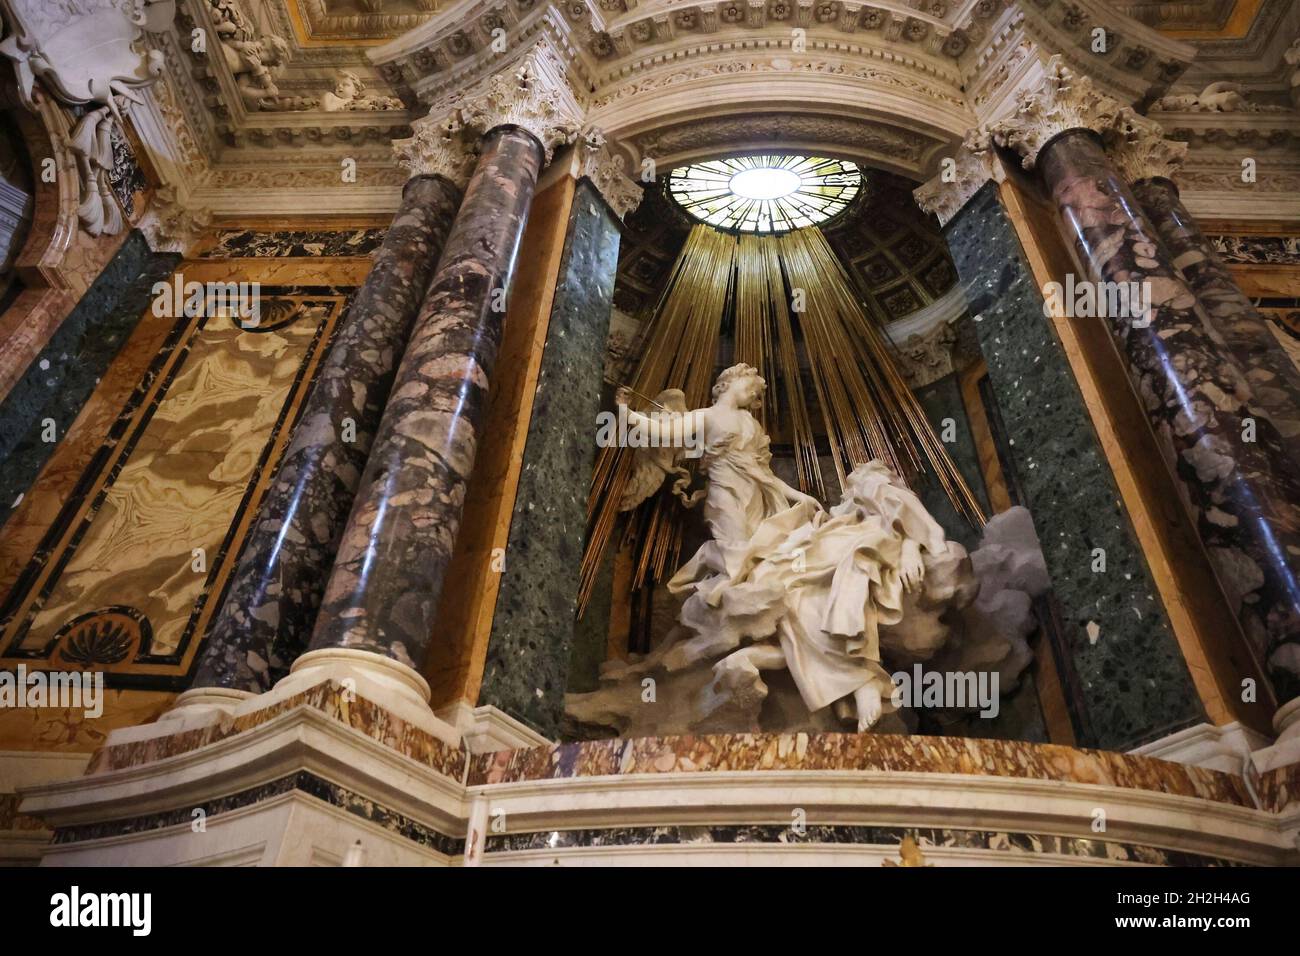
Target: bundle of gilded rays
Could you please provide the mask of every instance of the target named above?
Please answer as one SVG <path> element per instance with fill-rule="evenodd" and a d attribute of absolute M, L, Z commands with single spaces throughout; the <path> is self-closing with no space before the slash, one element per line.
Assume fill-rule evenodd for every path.
<path fill-rule="evenodd" d="M 911 483 L 923 472 L 932 472 L 958 512 L 978 526 L 986 520 L 978 502 L 931 428 L 917 400 L 894 365 L 888 348 L 852 290 L 850 279 L 819 229 L 811 227 L 779 235 L 731 235 L 702 224 L 693 227 L 664 288 L 631 389 L 640 396 L 653 396 L 669 386 L 683 389 L 688 409 L 706 406 L 717 367 L 724 318 L 733 317 L 734 361 L 754 365 L 770 384 L 757 415 L 770 432 L 789 435 L 792 447 L 799 488 L 825 501 L 826 492 L 796 344 L 800 339 L 825 438 L 841 488 L 853 467 L 878 458 Z M 634 449 L 604 446 L 598 454 L 588 501 L 588 541 L 581 568 L 579 611 L 585 610 L 618 522 L 618 503 L 632 470 Z M 677 500 L 658 494 L 630 513 L 623 539 L 634 547 L 633 588 L 664 580 L 680 565 L 683 523 Z"/>

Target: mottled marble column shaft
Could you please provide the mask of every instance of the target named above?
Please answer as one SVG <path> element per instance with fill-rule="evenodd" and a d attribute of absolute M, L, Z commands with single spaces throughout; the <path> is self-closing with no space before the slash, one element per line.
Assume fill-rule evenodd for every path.
<path fill-rule="evenodd" d="M 1252 392 L 1245 375 L 1219 338 L 1153 227 L 1143 215 L 1132 191 L 1114 170 L 1096 135 L 1086 130 L 1070 130 L 1041 149 L 1037 162 L 1065 229 L 1094 281 L 1145 283 L 1151 298 L 1150 322 L 1145 325 L 1126 315 L 1106 317 L 1159 441 L 1165 449 L 1203 541 L 1229 595 L 1240 601 L 1238 612 L 1243 628 L 1267 667 L 1280 700 L 1300 695 L 1300 593 L 1295 566 L 1300 563 L 1300 477 L 1283 447 L 1279 431 Z"/>
<path fill-rule="evenodd" d="M 1207 719 L 1157 591 L 1068 358 L 1044 309 L 1044 299 L 1012 223 L 990 182 L 950 219 L 944 231 L 969 307 L 1009 445 L 1005 450 L 1037 530 L 1059 610 L 1064 646 L 1057 661 L 1073 708 L 1079 745 L 1124 751 Z M 1107 573 L 1096 573 L 1092 567 L 1097 547 L 1106 554 Z"/>
<path fill-rule="evenodd" d="M 498 126 L 484 136 L 479 157 L 406 350 L 331 571 L 310 648 L 346 647 L 382 654 L 418 669 L 430 640 L 435 609 L 460 522 L 467 481 L 471 474 L 500 338 L 505 301 L 529 207 L 544 156 L 541 144 L 529 133 L 514 126 Z"/>
<path fill-rule="evenodd" d="M 401 203 L 316 381 L 232 576 L 226 600 L 212 628 L 192 686 L 225 687 L 258 692 L 269 690 L 307 647 L 328 574 L 392 384 L 395 368 L 407 342 L 460 201 L 460 188 L 440 176 L 416 176 L 407 182 Z"/>
<path fill-rule="evenodd" d="M 1297 440 L 1300 436 L 1300 373 L 1269 329 L 1268 324 L 1234 280 L 1230 272 L 1181 201 L 1176 184 L 1167 178 L 1155 177 L 1133 183 L 1133 191 L 1173 257 L 1173 262 L 1199 299 L 1202 307 L 1245 373 L 1259 406 L 1268 412 L 1293 458 L 1299 458 Z"/>
<path fill-rule="evenodd" d="M 620 240 L 618 221 L 589 182 L 579 182 L 572 201 L 531 414 L 478 703 L 494 705 L 552 738 L 558 738 L 567 686 L 576 614 L 579 568 L 585 543 L 587 497 L 595 455 L 594 424 L 599 411 L 604 362 Z"/>

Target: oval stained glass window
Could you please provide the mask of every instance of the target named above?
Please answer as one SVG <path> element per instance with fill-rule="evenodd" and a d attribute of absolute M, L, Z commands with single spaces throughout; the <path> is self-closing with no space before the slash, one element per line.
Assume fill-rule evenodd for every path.
<path fill-rule="evenodd" d="M 855 163 L 830 158 L 789 154 L 739 156 L 696 163 L 674 169 L 668 177 L 668 190 L 673 199 L 694 218 L 723 230 L 761 233 L 782 232 L 824 223 L 845 210 L 862 189 L 862 175 Z"/>

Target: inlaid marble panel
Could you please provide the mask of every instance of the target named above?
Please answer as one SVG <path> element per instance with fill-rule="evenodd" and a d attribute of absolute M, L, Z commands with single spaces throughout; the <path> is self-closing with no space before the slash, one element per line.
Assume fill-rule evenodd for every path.
<path fill-rule="evenodd" d="M 345 302 L 345 292 L 331 288 L 261 288 L 261 323 L 247 330 L 227 315 L 181 318 L 54 521 L 0 610 L 0 646 L 4 659 L 51 659 L 58 664 L 180 678 L 204 631 L 275 460 Z"/>
<path fill-rule="evenodd" d="M 469 786 L 565 778 L 639 774 L 804 770 L 921 772 L 1003 777 L 1092 784 L 1181 795 L 1244 807 L 1255 806 L 1240 776 L 1134 755 L 1046 744 L 954 737 L 914 737 L 880 734 L 800 733 L 796 734 L 717 734 L 589 741 L 475 755 L 470 758 Z"/>
<path fill-rule="evenodd" d="M 1234 264 L 1265 264 L 1300 265 L 1300 237 L 1290 236 L 1217 235 L 1207 236 L 1223 261 Z"/>
<path fill-rule="evenodd" d="M 229 230 L 218 233 L 215 243 L 201 254 L 201 258 L 271 258 L 294 257 L 356 257 L 369 256 L 378 249 L 383 240 L 385 230 L 378 228 L 358 228 L 345 230 L 308 230 L 265 232 L 252 230 Z"/>
<path fill-rule="evenodd" d="M 655 846 L 747 845 L 809 846 L 824 845 L 887 848 L 892 857 L 904 838 L 910 835 L 923 854 L 933 850 L 988 850 L 1013 855 L 1078 857 L 1112 864 L 1131 863 L 1158 866 L 1239 866 L 1235 861 L 1145 845 L 1104 840 L 1001 830 L 997 831 L 923 827 L 917 828 L 853 825 L 808 825 L 797 833 L 788 825 L 768 824 L 613 827 L 529 832 L 487 837 L 484 849 L 486 855 L 535 850 Z"/>
<path fill-rule="evenodd" d="M 173 254 L 152 254 L 139 231 L 133 231 L 62 323 L 0 405 L 0 522 L 21 502 L 39 472 L 64 439 L 72 423 L 145 312 L 153 283 L 171 273 L 179 257 Z M 45 440 L 48 421 L 52 421 L 56 441 Z"/>
<path fill-rule="evenodd" d="M 381 705 L 363 697 L 336 681 L 328 681 L 254 711 L 235 718 L 227 717 L 215 724 L 170 735 L 100 748 L 90 760 L 86 774 L 97 774 L 139 766 L 190 752 L 260 726 L 299 707 L 311 708 L 362 733 L 389 748 L 457 781 L 463 780 L 468 756 L 463 746 L 453 746 L 396 716 Z"/>

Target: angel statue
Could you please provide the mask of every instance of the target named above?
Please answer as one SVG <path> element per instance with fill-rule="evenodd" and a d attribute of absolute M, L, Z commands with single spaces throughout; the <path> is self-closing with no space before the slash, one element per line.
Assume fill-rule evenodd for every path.
<path fill-rule="evenodd" d="M 660 663 L 677 672 L 700 661 L 717 660 L 712 669 L 714 690 L 766 695 L 759 671 L 787 669 L 810 713 L 835 704 L 835 712 L 865 731 L 890 709 L 893 685 L 881 662 L 880 629 L 902 620 L 905 594 L 919 589 L 926 575 L 926 555 L 941 556 L 949 547 L 943 532 L 918 499 L 880 460 L 861 465 L 849 476 L 842 502 L 828 510 L 816 499 L 786 484 L 772 470 L 768 435 L 752 413 L 767 386 L 755 368 L 741 363 L 722 371 L 713 387 L 711 407 L 687 411 L 682 400 L 659 403 L 664 413 L 647 415 L 628 409 L 629 389 L 620 389 L 616 397 L 622 415 L 651 440 L 635 452 L 639 461 L 619 507 L 626 511 L 653 493 L 689 450 L 672 440 L 694 436 L 707 482 L 702 513 L 712 536 L 667 584 L 670 592 L 684 597 L 679 621 L 693 636 L 670 647 Z"/>

